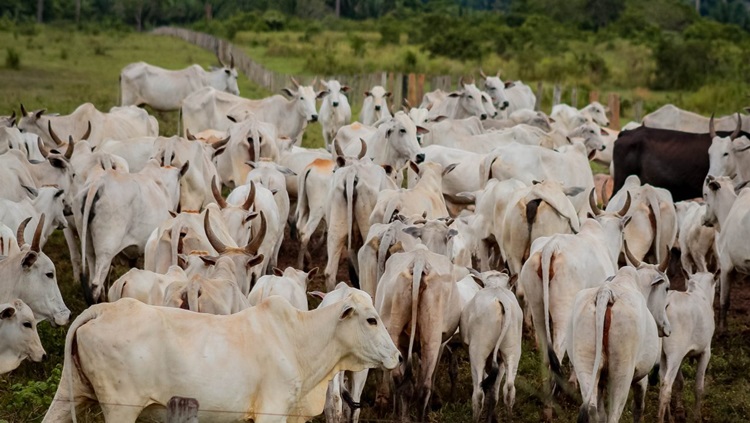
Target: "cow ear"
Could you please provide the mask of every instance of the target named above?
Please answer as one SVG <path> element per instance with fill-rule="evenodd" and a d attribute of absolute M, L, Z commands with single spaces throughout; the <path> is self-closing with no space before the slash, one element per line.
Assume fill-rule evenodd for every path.
<path fill-rule="evenodd" d="M 412 171 L 418 174 L 419 176 L 420 172 L 420 169 L 418 165 L 414 162 L 413 161 L 409 161 L 409 165 Z"/>
<path fill-rule="evenodd" d="M 444 176 L 449 173 L 453 171 L 458 165 L 458 163 L 453 163 L 444 168 L 444 169 L 442 173 L 442 176 Z"/>
<path fill-rule="evenodd" d="M 44 113 L 47 110 L 45 109 L 41 109 L 39 110 L 32 113 L 34 113 L 34 117 L 35 119 L 39 119 Z"/>
<path fill-rule="evenodd" d="M 367 91 L 365 91 L 364 94 L 364 96 L 368 97 L 371 96 L 371 92 Z"/>
<path fill-rule="evenodd" d="M 177 261 L 177 265 L 184 270 L 185 269 L 186 269 L 188 264 L 187 260 L 187 256 L 184 254 L 178 254 Z"/>
<path fill-rule="evenodd" d="M 36 188 L 24 185 L 21 186 L 27 191 L 31 198 L 35 198 L 38 196 L 38 192 L 36 189 Z"/>
<path fill-rule="evenodd" d="M 274 267 L 273 270 L 273 274 L 276 276 L 283 276 L 283 270 L 279 269 L 278 267 Z"/>
<path fill-rule="evenodd" d="M 344 92 L 348 92 L 351 88 L 349 86 L 345 85 L 343 87 L 342 85 L 340 90 Z"/>
<path fill-rule="evenodd" d="M 394 169 L 392 166 L 385 164 L 387 165 L 382 165 L 382 166 L 385 171 L 387 175 L 391 175 L 393 173 Z"/>
<path fill-rule="evenodd" d="M 231 122 L 236 123 L 237 123 L 237 118 L 234 118 L 236 117 L 230 115 L 226 115 L 227 119 L 229 119 Z"/>
<path fill-rule="evenodd" d="M 284 166 L 278 165 L 277 164 L 276 168 L 279 172 L 287 176 L 297 176 L 297 174 L 289 168 Z"/>
<path fill-rule="evenodd" d="M 505 81 L 504 86 L 505 90 L 506 89 L 513 87 L 515 84 L 515 82 L 513 81 Z"/>
<path fill-rule="evenodd" d="M 254 211 L 249 213 L 248 213 L 244 219 L 243 223 L 246 223 L 252 220 L 258 216 L 259 214 L 258 212 Z"/>
<path fill-rule="evenodd" d="M 291 89 L 287 88 L 282 88 L 281 91 L 283 93 L 289 97 L 294 97 L 295 94 L 294 93 Z"/>
<path fill-rule="evenodd" d="M 224 71 L 227 75 L 231 75 L 231 70 L 229 69 L 224 69 Z"/>
<path fill-rule="evenodd" d="M 180 169 L 180 171 L 179 176 L 182 177 L 186 174 L 189 169 L 190 161 L 189 163 L 189 160 L 185 162 Z"/>
<path fill-rule="evenodd" d="M 448 119 L 448 117 L 443 115 L 440 115 L 430 120 L 433 122 L 440 122 L 446 119 Z"/>
<path fill-rule="evenodd" d="M 451 98 L 460 97 L 462 93 L 460 92 L 455 92 L 455 91 L 448 94 L 448 97 L 453 97 Z"/>
<path fill-rule="evenodd" d="M 458 235 L 458 231 L 454 229 L 450 229 L 447 233 L 446 239 L 447 238 L 449 240 L 457 235 Z"/>
<path fill-rule="evenodd" d="M 174 211 L 170 210 L 168 211 L 172 218 L 178 217 L 176 216 L 179 214 Z"/>
<path fill-rule="evenodd" d="M 391 97 L 392 93 L 390 92 L 386 92 L 384 95 L 384 97 L 389 98 Z"/>
<path fill-rule="evenodd" d="M 64 190 L 62 189 L 58 189 L 54 196 L 54 198 L 57 198 L 64 194 Z"/>
<path fill-rule="evenodd" d="M 38 257 L 38 253 L 34 251 L 28 251 L 24 257 L 22 261 L 22 266 L 27 269 L 29 268 L 37 261 Z"/>
<path fill-rule="evenodd" d="M 620 225 L 623 230 L 631 221 L 632 216 L 626 216 L 622 218 L 621 217 Z"/>
<path fill-rule="evenodd" d="M 0 311 L 0 319 L 4 320 L 10 318 L 15 314 L 16 310 L 13 306 L 9 305 L 8 306 Z"/>
<path fill-rule="evenodd" d="M 321 91 L 317 93 L 316 97 L 317 99 L 321 99 L 327 95 L 328 93 L 328 91 Z"/>
<path fill-rule="evenodd" d="M 403 229 L 401 230 L 405 233 L 410 235 L 415 238 L 419 238 L 421 235 L 421 228 L 415 227 L 416 226 L 411 226 Z"/>
<path fill-rule="evenodd" d="M 716 180 L 710 180 L 707 185 L 712 191 L 716 191 L 720 189 L 721 186 L 720 185 Z"/>
<path fill-rule="evenodd" d="M 345 166 L 346 165 L 346 161 L 344 157 L 340 156 L 337 156 L 336 159 L 336 166 L 340 168 Z"/>
<path fill-rule="evenodd" d="M 318 291 L 311 291 L 307 293 L 312 297 L 315 297 L 321 299 L 319 300 L 323 300 L 325 297 L 326 293 L 325 293 Z"/>
<path fill-rule="evenodd" d="M 340 320 L 344 320 L 350 317 L 354 314 L 354 309 L 351 305 L 347 304 L 344 307 L 340 316 Z"/>
<path fill-rule="evenodd" d="M 226 148 L 227 147 L 222 147 L 220 148 L 215 150 L 212 156 L 212 158 L 214 158 L 220 155 L 225 152 Z"/>
<path fill-rule="evenodd" d="M 600 135 L 605 136 L 607 136 L 611 134 L 603 128 L 600 128 Z"/>
<path fill-rule="evenodd" d="M 246 266 L 248 269 L 253 267 L 259 264 L 263 261 L 264 257 L 262 253 L 251 258 L 247 260 Z"/>
<path fill-rule="evenodd" d="M 204 264 L 208 266 L 212 266 L 216 264 L 216 262 L 218 259 L 218 257 L 211 256 L 205 255 L 201 255 L 200 258 L 204 263 Z"/>
<path fill-rule="evenodd" d="M 55 156 L 51 156 L 47 159 L 50 164 L 50 165 L 56 168 L 63 169 L 65 169 L 67 165 L 67 162 L 59 157 Z"/>
<path fill-rule="evenodd" d="M 579 194 L 585 190 L 583 187 L 575 186 L 577 187 L 571 187 L 567 188 L 563 191 L 566 196 L 571 197 L 575 196 Z"/>
<path fill-rule="evenodd" d="M 307 277 L 308 281 L 311 281 L 317 274 L 319 270 L 318 267 L 316 267 L 312 269 L 307 273 Z"/>
<path fill-rule="evenodd" d="M 419 136 L 420 135 L 426 134 L 430 132 L 429 130 L 425 128 L 420 126 L 416 126 L 416 132 Z"/>
<path fill-rule="evenodd" d="M 596 154 L 596 150 L 592 150 L 592 151 L 588 153 L 588 161 L 593 160 Z"/>

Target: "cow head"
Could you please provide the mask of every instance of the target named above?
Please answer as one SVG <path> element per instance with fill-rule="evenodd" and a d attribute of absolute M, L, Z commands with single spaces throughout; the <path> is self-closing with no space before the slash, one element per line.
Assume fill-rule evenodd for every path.
<path fill-rule="evenodd" d="M 64 303 L 56 281 L 54 263 L 40 250 L 40 241 L 46 215 L 42 214 L 33 236 L 31 245 L 27 245 L 23 235 L 28 219 L 21 224 L 17 233 L 18 241 L 21 250 L 19 254 L 7 258 L 0 263 L 0 272 L 5 280 L 14 283 L 13 296 L 21 299 L 31 308 L 37 321 L 49 320 L 52 325 L 65 325 L 69 322 L 70 312 Z"/>
<path fill-rule="evenodd" d="M 490 95 L 485 92 L 481 92 L 481 101 L 486 114 L 490 118 L 494 118 L 498 116 L 498 111 L 492 101 Z"/>
<path fill-rule="evenodd" d="M 237 82 L 238 78 L 238 72 L 235 67 L 233 55 L 230 54 L 230 61 L 229 65 L 223 62 L 217 54 L 217 58 L 221 67 L 213 70 L 211 73 L 211 84 L 215 89 L 236 95 L 240 94 Z"/>
<path fill-rule="evenodd" d="M 290 99 L 292 101 L 296 102 L 296 109 L 299 115 L 303 116 L 309 122 L 315 122 L 318 118 L 316 107 L 316 103 L 317 96 L 313 89 L 314 82 L 309 86 L 301 86 L 292 76 L 291 80 L 294 87 L 292 88 L 283 88 L 282 92 L 286 94 Z"/>
<path fill-rule="evenodd" d="M 714 227 L 719 231 L 721 230 L 721 224 L 725 219 L 734 203 L 736 196 L 731 178 L 726 176 L 716 177 L 712 175 L 708 175 L 705 180 L 703 188 L 703 198 L 706 205 L 706 211 L 703 220 L 703 226 Z"/>
<path fill-rule="evenodd" d="M 627 246 L 627 241 L 623 241 L 626 258 L 630 265 L 636 268 L 637 274 L 637 282 L 641 292 L 646 300 L 647 306 L 655 321 L 660 336 L 667 337 L 671 334 L 671 327 L 666 313 L 667 297 L 667 293 L 669 289 L 669 280 L 666 273 L 669 263 L 669 254 L 657 265 L 650 264 L 640 261 L 633 256 Z"/>
<path fill-rule="evenodd" d="M 359 371 L 369 368 L 384 368 L 390 370 L 395 369 L 402 360 L 401 356 L 373 305 L 371 297 L 363 291 L 352 290 L 341 300 L 327 307 L 336 307 L 339 311 L 339 318 L 335 334 L 338 341 L 350 357 L 345 357 L 345 367 L 354 371 Z"/>
<path fill-rule="evenodd" d="M 568 138 L 582 138 L 589 154 L 596 151 L 603 151 L 606 147 L 602 136 L 607 134 L 605 130 L 601 129 L 597 124 L 587 122 L 568 133 Z"/>
<path fill-rule="evenodd" d="M 709 168 L 708 175 L 717 176 L 728 176 L 734 179 L 737 175 L 738 170 L 735 153 L 747 150 L 747 137 L 741 136 L 742 122 L 738 112 L 736 129 L 731 133 L 729 137 L 720 137 L 716 134 L 713 113 L 709 121 L 709 134 L 712 141 L 708 151 L 709 155 Z M 739 138 L 743 138 L 738 143 L 733 142 Z"/>
<path fill-rule="evenodd" d="M 627 214 L 630 208 L 632 199 L 630 192 L 626 192 L 626 198 L 625 203 L 621 209 L 617 211 L 611 211 L 601 210 L 596 203 L 596 190 L 592 187 L 589 197 L 589 204 L 596 221 L 598 221 L 604 233 L 605 241 L 608 247 L 613 263 L 616 263 L 620 252 L 622 250 L 623 236 L 623 230 L 631 220 L 631 216 Z"/>
<path fill-rule="evenodd" d="M 476 116 L 483 120 L 487 119 L 488 115 L 482 102 L 482 94 L 472 81 L 466 83 L 462 77 L 459 82 L 460 90 L 452 92 L 448 95 L 449 98 L 453 98 L 457 100 L 459 108 L 464 110 L 469 116 Z"/>
<path fill-rule="evenodd" d="M 65 191 L 55 186 L 45 186 L 36 190 L 36 196 L 32 201 L 34 208 L 49 217 L 46 219 L 47 223 L 42 230 L 42 236 L 41 245 L 45 244 L 46 238 L 55 228 L 62 229 L 67 227 L 67 220 L 65 214 L 66 209 L 65 198 Z"/>
<path fill-rule="evenodd" d="M 321 83 L 325 89 L 316 94 L 318 99 L 322 98 L 324 102 L 327 102 L 333 108 L 338 108 L 343 101 L 349 101 L 343 96 L 342 92 L 348 92 L 351 88 L 345 85 L 342 86 L 338 80 L 332 80 L 328 81 L 321 81 Z"/>
<path fill-rule="evenodd" d="M 498 71 L 496 76 L 487 76 L 480 68 L 480 74 L 484 81 L 484 89 L 489 95 L 494 106 L 503 112 L 510 105 L 506 94 L 505 89 L 511 87 L 515 84 L 512 81 L 504 82 L 500 79 L 500 71 Z"/>
<path fill-rule="evenodd" d="M 391 116 L 389 109 L 388 110 L 387 98 L 391 97 L 391 92 L 387 92 L 382 86 L 375 86 L 369 91 L 364 92 L 366 101 L 369 97 L 375 114 L 375 121 L 379 121 L 385 117 Z"/>
<path fill-rule="evenodd" d="M 428 133 L 427 129 L 415 125 L 413 121 L 403 112 L 399 111 L 394 115 L 392 119 L 379 127 L 379 131 L 385 131 L 385 140 L 387 145 L 386 149 L 387 153 L 386 164 L 390 164 L 396 168 L 400 168 L 406 161 L 413 160 L 419 163 L 423 162 L 425 157 L 417 140 L 417 135 Z"/>
<path fill-rule="evenodd" d="M 594 101 L 583 109 L 582 108 L 581 113 L 588 117 L 595 123 L 603 127 L 608 127 L 610 123 L 607 115 L 608 109 L 598 102 Z"/>
<path fill-rule="evenodd" d="M 35 362 L 40 362 L 47 356 L 37 333 L 37 325 L 32 311 L 21 299 L 16 299 L 10 303 L 0 304 L 0 339 L 3 339 L 2 353 L 4 357 L 13 357 L 14 363 L 9 363 L 11 368 L 0 368 L 0 373 L 5 373 L 14 369 L 25 359 L 28 358 Z"/>

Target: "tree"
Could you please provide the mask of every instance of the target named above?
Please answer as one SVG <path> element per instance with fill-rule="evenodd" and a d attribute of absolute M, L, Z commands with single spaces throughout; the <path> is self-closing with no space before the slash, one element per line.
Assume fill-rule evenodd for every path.
<path fill-rule="evenodd" d="M 43 22 L 44 4 L 44 0 L 37 0 L 37 20 L 38 24 Z"/>

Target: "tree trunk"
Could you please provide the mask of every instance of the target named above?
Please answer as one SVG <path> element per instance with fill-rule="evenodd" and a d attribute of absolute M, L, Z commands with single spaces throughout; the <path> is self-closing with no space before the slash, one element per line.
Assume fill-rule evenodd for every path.
<path fill-rule="evenodd" d="M 338 18 L 340 18 L 340 14 L 341 0 L 336 0 L 335 7 L 335 11 L 337 19 Z M 697 1 L 699 0 L 695 0 Z"/>
<path fill-rule="evenodd" d="M 81 0 L 76 0 L 75 17 L 75 21 L 77 25 L 80 23 L 81 5 Z"/>
<path fill-rule="evenodd" d="M 44 0 L 37 0 L 37 22 L 42 24 L 43 20 L 44 4 Z"/>
<path fill-rule="evenodd" d="M 211 6 L 210 2 L 205 2 L 204 7 L 206 21 L 211 21 L 212 19 L 212 4 Z"/>
<path fill-rule="evenodd" d="M 700 15 L 700 6 L 701 0 L 695 0 L 695 4 L 696 12 L 698 12 Z"/>

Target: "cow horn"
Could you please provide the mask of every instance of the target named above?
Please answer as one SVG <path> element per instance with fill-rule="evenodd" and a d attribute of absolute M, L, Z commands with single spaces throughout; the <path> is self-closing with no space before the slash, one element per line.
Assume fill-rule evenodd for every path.
<path fill-rule="evenodd" d="M 626 195 L 626 201 L 624 205 L 621 210 L 617 212 L 620 217 L 624 217 L 628 211 L 630 207 L 631 203 L 631 196 L 629 190 Z"/>
<path fill-rule="evenodd" d="M 360 137 L 361 146 L 361 150 L 358 156 L 358 159 L 361 159 L 365 157 L 367 153 L 367 145 L 365 141 L 361 138 Z"/>
<path fill-rule="evenodd" d="M 221 59 L 219 51 L 217 49 L 216 56 L 216 57 L 221 67 L 226 67 L 226 66 Z"/>
<path fill-rule="evenodd" d="M 255 199 L 256 193 L 256 189 L 255 184 L 252 180 L 250 183 L 250 187 L 248 195 L 245 202 L 243 203 L 242 208 L 248 212 L 250 208 L 253 204 Z"/>
<path fill-rule="evenodd" d="M 606 208 L 609 198 L 606 197 L 607 192 L 606 191 L 607 180 L 603 180 L 602 183 L 601 191 L 602 201 L 603 206 Z"/>
<path fill-rule="evenodd" d="M 295 88 L 299 88 L 300 85 L 298 81 L 292 76 L 290 76 L 290 79 L 292 83 L 295 87 Z"/>
<path fill-rule="evenodd" d="M 230 53 L 230 65 L 229 67 L 233 69 L 235 66 L 234 57 L 233 59 L 233 54 Z"/>
<path fill-rule="evenodd" d="M 49 151 L 47 150 L 46 149 L 40 137 L 37 137 L 38 149 L 39 147 L 40 152 L 45 159 L 49 156 Z"/>
<path fill-rule="evenodd" d="M 344 156 L 344 153 L 337 139 L 334 139 L 333 143 L 334 145 L 334 149 L 337 156 Z"/>
<path fill-rule="evenodd" d="M 22 221 L 17 230 L 16 236 L 18 245 L 21 247 L 26 244 L 24 237 L 24 233 L 27 226 L 27 225 L 32 218 L 33 217 L 29 217 Z"/>
<path fill-rule="evenodd" d="M 712 113 L 712 114 L 709 121 L 709 134 L 711 138 L 712 139 L 716 137 L 717 136 L 716 134 L 714 120 L 714 113 Z"/>
<path fill-rule="evenodd" d="M 21 117 L 24 117 L 28 115 L 28 114 L 23 104 L 24 103 L 20 103 Z"/>
<path fill-rule="evenodd" d="M 641 261 L 640 261 L 634 257 L 628 247 L 627 242 L 628 241 L 623 240 L 623 246 L 626 257 L 631 264 L 635 267 L 637 268 L 641 266 Z"/>
<path fill-rule="evenodd" d="M 313 82 L 309 85 L 314 86 L 317 82 L 318 76 L 316 75 L 313 80 Z"/>
<path fill-rule="evenodd" d="M 670 259 L 670 250 L 669 245 L 666 246 L 667 252 L 667 253 L 661 263 L 659 264 L 657 269 L 662 273 L 666 272 L 667 269 L 669 265 Z"/>
<path fill-rule="evenodd" d="M 10 117 L 10 125 L 8 126 L 12 127 L 15 125 L 16 121 L 16 111 L 14 110 L 13 109 L 12 114 Z"/>
<path fill-rule="evenodd" d="M 212 192 L 217 204 L 222 209 L 226 208 L 227 206 L 226 200 L 223 198 L 221 194 L 218 186 L 216 183 L 216 176 L 212 176 L 211 186 Z"/>
<path fill-rule="evenodd" d="M 595 188 L 592 188 L 592 189 L 589 196 L 589 201 L 590 207 L 595 216 L 598 216 L 602 214 L 602 213 L 601 209 L 597 206 L 596 199 Z"/>
<path fill-rule="evenodd" d="M 74 152 L 75 145 L 75 141 L 70 136 L 69 141 L 64 156 L 67 160 L 71 159 Z"/>
<path fill-rule="evenodd" d="M 261 210 L 260 215 L 260 228 L 258 232 L 254 238 L 246 245 L 244 249 L 247 254 L 253 255 L 257 254 L 266 234 L 267 228 L 267 224 L 265 215 Z"/>
<path fill-rule="evenodd" d="M 730 136 L 730 140 L 732 140 L 732 141 L 738 137 L 742 129 L 742 123 L 740 114 L 738 111 L 737 116 L 737 124 L 736 128 L 732 133 Z"/>
<path fill-rule="evenodd" d="M 189 129 L 186 128 L 186 139 L 191 141 L 195 141 L 196 139 L 196 137 L 192 134 L 190 133 Z"/>
<path fill-rule="evenodd" d="M 227 137 L 223 139 L 213 143 L 212 146 L 215 150 L 217 150 L 223 147 L 229 142 L 230 138 L 230 136 L 227 136 Z"/>
<path fill-rule="evenodd" d="M 90 121 L 88 121 L 87 124 L 87 129 L 82 138 L 80 139 L 83 140 L 88 140 L 91 134 L 92 126 Z"/>
<path fill-rule="evenodd" d="M 223 254 L 226 251 L 227 247 L 217 238 L 210 225 L 209 214 L 210 210 L 207 209 L 204 219 L 204 229 L 206 233 L 208 240 L 211 245 L 219 254 Z"/>
<path fill-rule="evenodd" d="M 51 125 L 51 121 L 48 121 L 48 130 L 51 137 L 55 143 L 56 145 L 60 146 L 64 144 L 64 143 L 53 130 Z"/>
<path fill-rule="evenodd" d="M 462 87 L 464 86 L 464 79 L 462 75 L 459 80 L 459 86 Z"/>
<path fill-rule="evenodd" d="M 480 76 L 484 79 L 487 79 L 487 76 L 486 75 L 480 67 L 479 72 Z"/>
<path fill-rule="evenodd" d="M 40 251 L 40 242 L 42 231 L 45 221 L 45 214 L 43 213 L 40 217 L 37 227 L 33 236 L 31 247 L 31 251 L 39 253 Z"/>
<path fill-rule="evenodd" d="M 502 71 L 503 70 L 499 69 L 498 70 L 496 74 L 497 77 L 500 78 Z"/>

